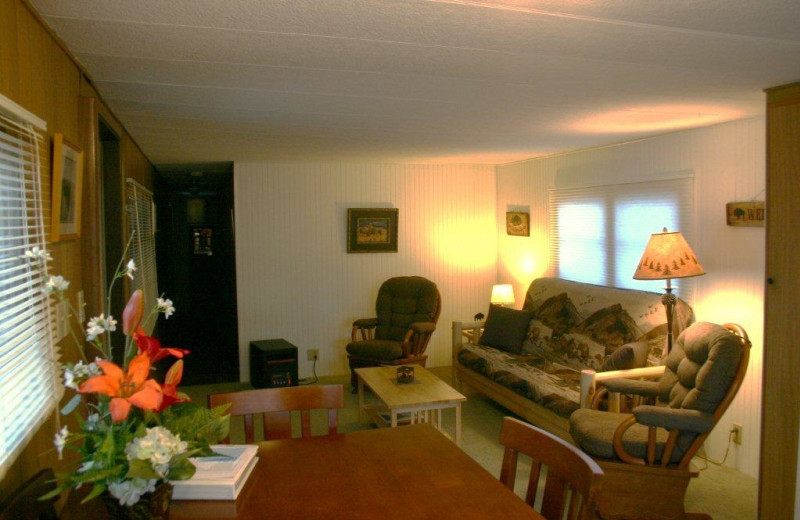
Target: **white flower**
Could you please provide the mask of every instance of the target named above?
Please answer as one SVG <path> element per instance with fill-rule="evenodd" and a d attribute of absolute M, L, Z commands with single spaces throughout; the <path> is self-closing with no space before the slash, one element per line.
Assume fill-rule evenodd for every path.
<path fill-rule="evenodd" d="M 189 443 L 180 440 L 180 436 L 175 434 L 163 427 L 155 427 L 146 429 L 146 435 L 133 439 L 125 448 L 125 452 L 129 460 L 149 460 L 154 471 L 162 478 L 166 478 L 169 472 L 169 462 L 172 457 L 186 452 Z"/>
<path fill-rule="evenodd" d="M 134 479 L 114 482 L 108 485 L 108 489 L 111 495 L 119 500 L 120 505 L 125 506 L 131 506 L 137 503 L 143 494 L 155 491 L 155 487 L 157 480 L 153 479 L 149 479 L 133 478 Z"/>
<path fill-rule="evenodd" d="M 133 259 L 130 259 L 128 263 L 127 264 L 126 269 L 123 275 L 127 275 L 132 281 L 134 279 L 133 272 L 137 270 L 136 264 L 135 263 Z"/>
<path fill-rule="evenodd" d="M 84 364 L 82 360 L 74 365 L 66 365 L 64 368 L 64 386 L 77 391 L 78 389 L 78 384 L 90 378 L 101 374 L 102 372 L 95 362 Z"/>
<path fill-rule="evenodd" d="M 88 432 L 94 431 L 98 430 L 101 423 L 101 419 L 99 414 L 93 413 L 88 416 L 84 425 L 84 429 Z"/>
<path fill-rule="evenodd" d="M 166 320 L 175 312 L 175 308 L 172 301 L 170 299 L 158 298 L 157 301 L 157 306 L 158 312 L 164 313 Z"/>
<path fill-rule="evenodd" d="M 46 262 L 52 260 L 52 258 L 47 250 L 41 249 L 37 246 L 34 246 L 31 250 L 26 250 L 22 258 L 26 258 L 32 261 L 37 262 Z"/>
<path fill-rule="evenodd" d="M 53 291 L 62 292 L 66 291 L 71 283 L 59 275 L 57 276 L 50 276 L 43 289 L 44 292 L 48 294 L 52 293 Z"/>
<path fill-rule="evenodd" d="M 63 450 L 66 444 L 69 433 L 68 427 L 66 425 L 61 428 L 61 430 L 54 435 L 54 444 L 58 452 L 59 456 L 60 461 L 63 455 Z"/>
<path fill-rule="evenodd" d="M 97 336 L 101 335 L 107 331 L 112 332 L 116 330 L 117 320 L 116 322 L 110 314 L 107 319 L 102 312 L 101 315 L 90 319 L 86 331 L 86 335 L 87 341 L 91 341 L 95 340 Z"/>
<path fill-rule="evenodd" d="M 83 473 L 92 469 L 101 469 L 103 465 L 102 462 L 99 462 L 92 460 L 82 462 L 81 466 L 77 471 L 78 474 Z"/>

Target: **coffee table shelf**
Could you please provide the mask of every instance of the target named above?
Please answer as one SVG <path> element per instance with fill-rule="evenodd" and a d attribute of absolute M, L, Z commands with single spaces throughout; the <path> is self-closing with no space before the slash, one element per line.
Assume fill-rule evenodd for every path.
<path fill-rule="evenodd" d="M 355 370 L 358 380 L 358 401 L 360 418 L 363 422 L 368 415 L 376 425 L 393 427 L 398 425 L 418 423 L 422 422 L 431 424 L 442 432 L 442 411 L 451 408 L 455 410 L 455 430 L 454 435 L 456 444 L 460 445 L 461 435 L 461 405 L 467 398 L 423 367 L 415 366 L 415 382 L 408 384 L 400 384 L 396 382 L 396 366 L 378 367 L 360 368 Z M 366 405 L 364 401 L 364 386 L 369 387 L 384 406 Z"/>

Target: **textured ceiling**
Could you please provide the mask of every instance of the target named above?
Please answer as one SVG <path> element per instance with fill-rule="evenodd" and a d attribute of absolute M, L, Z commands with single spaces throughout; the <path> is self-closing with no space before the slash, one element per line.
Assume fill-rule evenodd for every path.
<path fill-rule="evenodd" d="M 764 114 L 764 88 L 800 80 L 800 2 L 796 0 L 488 0 L 31 0 L 36 8 L 88 70 L 101 94 L 154 163 L 172 163 L 243 160 L 318 160 L 499 163 Z"/>

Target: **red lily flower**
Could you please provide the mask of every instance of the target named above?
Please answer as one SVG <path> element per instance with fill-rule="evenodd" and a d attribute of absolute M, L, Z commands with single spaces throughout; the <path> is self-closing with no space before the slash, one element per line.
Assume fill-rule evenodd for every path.
<path fill-rule="evenodd" d="M 159 340 L 156 338 L 145 335 L 144 330 L 140 327 L 133 336 L 136 342 L 140 352 L 146 352 L 150 360 L 151 364 L 155 364 L 162 359 L 170 355 L 180 359 L 191 352 L 186 349 L 162 347 Z"/>
<path fill-rule="evenodd" d="M 131 360 L 126 373 L 117 365 L 110 361 L 100 360 L 96 362 L 103 372 L 103 375 L 95 376 L 82 383 L 79 389 L 79 393 L 88 393 L 95 392 L 112 397 L 109 407 L 113 422 L 121 422 L 128 417 L 132 405 L 145 410 L 156 410 L 162 403 L 162 388 L 154 379 L 147 379 L 151 364 L 148 356 L 143 353 L 136 356 Z"/>
<path fill-rule="evenodd" d="M 175 403 L 185 402 L 191 400 L 188 396 L 178 391 L 177 387 L 182 378 L 183 366 L 183 360 L 180 359 L 171 366 L 166 375 L 164 384 L 161 385 L 163 396 L 162 403 L 156 411 L 160 412 Z"/>

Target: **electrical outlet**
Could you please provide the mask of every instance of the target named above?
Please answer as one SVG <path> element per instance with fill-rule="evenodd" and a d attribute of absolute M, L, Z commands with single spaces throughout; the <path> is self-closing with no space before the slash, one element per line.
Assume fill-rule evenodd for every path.
<path fill-rule="evenodd" d="M 743 429 L 742 424 L 734 423 L 732 427 L 733 437 L 733 442 L 738 445 L 742 445 L 743 435 Z"/>
<path fill-rule="evenodd" d="M 319 358 L 319 353 L 318 349 L 309 349 L 307 352 L 307 360 L 311 361 L 318 360 Z"/>

